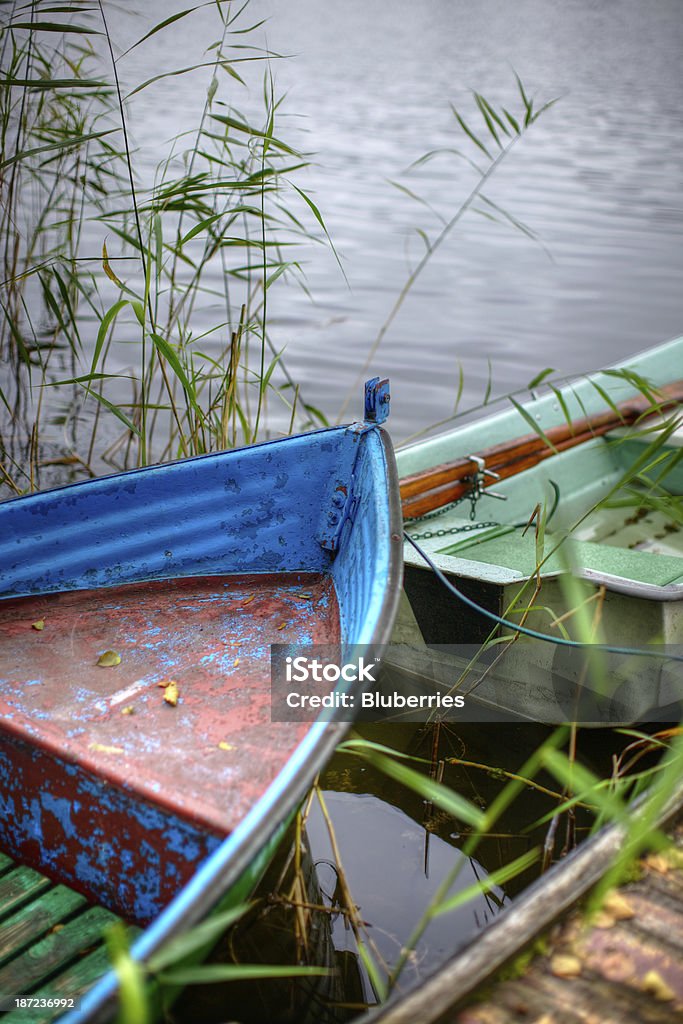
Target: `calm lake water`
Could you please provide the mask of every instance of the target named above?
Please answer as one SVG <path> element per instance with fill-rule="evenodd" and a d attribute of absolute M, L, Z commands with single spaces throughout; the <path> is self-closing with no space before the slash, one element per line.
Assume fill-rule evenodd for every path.
<path fill-rule="evenodd" d="M 491 369 L 493 396 L 526 385 L 539 370 L 552 365 L 561 375 L 586 372 L 679 334 L 683 320 L 683 204 L 683 85 L 679 57 L 683 47 L 683 12 L 678 0 L 646 5 L 637 0 L 480 2 L 347 0 L 345 4 L 321 4 L 311 0 L 252 0 L 243 25 L 269 18 L 254 36 L 233 38 L 292 56 L 270 63 L 278 92 L 286 94 L 278 128 L 281 136 L 314 154 L 314 165 L 296 177 L 321 209 L 345 269 L 347 285 L 330 251 L 312 243 L 298 250 L 313 301 L 295 286 L 272 289 L 270 324 L 273 340 L 308 399 L 335 416 L 410 270 L 423 251 L 417 228 L 434 236 L 438 219 L 389 183 L 396 180 L 420 195 L 447 219 L 465 198 L 474 179 L 462 161 L 444 155 L 407 174 L 408 166 L 428 150 L 464 145 L 450 109 L 452 102 L 475 124 L 477 116 L 469 90 L 481 91 L 494 105 L 519 110 L 513 68 L 539 103 L 560 97 L 505 160 L 487 187 L 487 196 L 535 232 L 540 242 L 469 212 L 423 273 L 383 341 L 370 369 L 391 375 L 393 434 L 397 441 L 452 413 L 461 365 L 465 374 L 462 408 L 482 400 Z M 210 76 L 205 70 L 157 84 L 134 99 L 130 123 L 141 166 L 151 174 L 162 156 L 164 140 L 197 122 Z M 170 67 L 201 60 L 203 47 L 218 36 L 210 6 L 158 35 L 120 62 L 119 70 L 130 85 Z M 186 5 L 155 0 L 137 20 L 112 12 L 110 29 L 122 48 L 157 20 Z M 227 96 L 239 109 L 258 110 L 261 67 L 249 94 L 236 83 Z M 210 327 L 211 307 L 202 313 Z"/>

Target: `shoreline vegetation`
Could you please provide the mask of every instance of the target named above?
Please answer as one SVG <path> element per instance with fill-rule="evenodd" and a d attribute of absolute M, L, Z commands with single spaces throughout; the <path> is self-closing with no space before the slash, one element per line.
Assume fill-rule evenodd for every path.
<path fill-rule="evenodd" d="M 59 7 L 38 1 L 5 4 L 7 18 L 0 38 L 3 226 L 1 242 L 0 355 L 4 369 L 0 385 L 0 498 L 10 498 L 60 483 L 256 442 L 273 430 L 290 433 L 325 425 L 335 414 L 318 408 L 307 382 L 295 380 L 268 321 L 272 288 L 307 287 L 298 247 L 309 242 L 334 247 L 321 210 L 297 182 L 310 157 L 289 144 L 280 132 L 284 98 L 276 92 L 272 67 L 281 56 L 253 46 L 249 5 L 216 0 L 216 40 L 200 65 L 172 68 L 123 92 L 120 74 L 126 55 L 200 9 L 187 9 L 158 23 L 121 54 L 102 0 L 66 0 Z M 482 894 L 497 894 L 516 879 L 533 877 L 572 849 L 578 830 L 594 831 L 610 820 L 626 828 L 622 851 L 592 897 L 590 913 L 644 850 L 663 850 L 669 841 L 654 825 L 681 772 L 683 737 L 680 727 L 653 734 L 616 730 L 603 742 L 613 766 L 600 775 L 582 763 L 583 735 L 576 726 L 548 734 L 514 769 L 445 754 L 437 724 L 419 755 L 359 736 L 348 739 L 336 756 L 368 766 L 459 825 L 462 855 L 416 920 L 391 964 L 381 955 L 345 876 L 333 815 L 318 785 L 298 815 L 287 886 L 277 898 L 290 910 L 295 969 L 311 959 L 306 940 L 316 913 L 331 916 L 331 907 L 310 907 L 304 875 L 305 823 L 315 800 L 325 822 L 335 861 L 335 909 L 351 931 L 367 984 L 379 1003 L 397 989 L 404 971 L 430 922 Z M 452 108 L 456 145 L 446 153 L 432 149 L 415 163 L 418 168 L 437 156 L 466 162 L 474 176 L 472 189 L 452 208 L 436 212 L 438 226 L 432 235 L 418 228 L 424 247 L 380 326 L 357 378 L 361 379 L 422 272 L 465 215 L 474 214 L 503 223 L 538 243 L 532 229 L 487 197 L 486 186 L 501 164 L 556 99 L 537 104 L 516 76 L 517 106 L 509 111 L 474 92 L 472 113 Z M 238 916 L 234 913 L 200 927 L 144 969 L 129 959 L 125 935 L 113 934 L 109 950 L 120 977 L 124 1022 L 136 1024 L 150 1020 L 149 982 L 175 993 L 180 985 L 232 980 L 238 972 L 256 979 L 287 969 L 238 965 L 186 966 Z M 126 127 L 128 106 L 162 77 L 182 80 L 185 74 L 203 74 L 208 82 L 194 132 L 172 138 L 151 185 L 139 181 Z M 505 817 L 516 800 L 541 788 L 552 807 L 524 827 L 544 831 L 545 837 L 474 884 L 457 889 L 460 871 L 474 858 L 483 840 L 508 830 Z M 459 770 L 495 778 L 499 788 L 484 808 L 443 780 L 456 763 Z M 263 96 L 259 120 L 240 114 L 238 96 L 256 81 Z M 221 310 L 208 334 L 193 333 L 196 312 L 206 304 Z M 631 801 L 648 790 L 651 799 L 641 817 L 631 815 Z M 553 386 L 552 369 L 541 369 L 528 387 Z M 394 183 L 418 207 L 426 205 L 416 191 Z M 462 371 L 453 412 L 460 416 Z M 489 405 L 490 384 L 479 407 Z"/>
<path fill-rule="evenodd" d="M 122 81 L 128 55 L 201 9 L 188 9 L 163 20 L 120 54 L 101 2 L 66 3 L 55 21 L 47 4 L 36 0 L 25 7 L 14 3 L 0 41 L 3 75 L 0 93 L 4 226 L 1 244 L 0 355 L 7 369 L 0 383 L 1 494 L 7 497 L 66 481 L 250 443 L 266 438 L 270 429 L 289 433 L 327 424 L 334 414 L 315 405 L 309 383 L 293 379 L 268 319 L 271 288 L 308 287 L 299 254 L 302 244 L 330 246 L 343 276 L 343 268 L 316 203 L 296 181 L 311 160 L 280 135 L 285 98 L 277 94 L 272 66 L 283 57 L 254 45 L 248 7 L 223 0 L 215 5 L 216 39 L 199 64 L 172 68 L 124 91 Z M 517 109 L 497 108 L 475 91 L 469 117 L 451 107 L 457 146 L 427 152 L 412 164 L 412 171 L 440 156 L 466 164 L 474 184 L 454 209 L 434 210 L 414 189 L 393 181 L 394 187 L 436 217 L 438 227 L 431 235 L 417 227 L 424 250 L 399 290 L 338 415 L 343 419 L 368 367 L 417 280 L 462 218 L 469 212 L 504 224 L 537 242 L 534 232 L 483 191 L 515 145 L 556 100 L 537 105 L 517 76 Z M 196 114 L 196 128 L 169 139 L 152 184 L 140 180 L 127 126 L 130 105 L 162 79 L 178 81 L 189 74 L 206 76 L 205 104 Z M 239 99 L 260 91 L 263 107 L 258 120 L 240 113 Z M 192 324 L 209 308 L 213 326 L 199 335 Z M 463 387 L 462 370 L 454 405 L 457 411 Z M 481 405 L 490 401 L 490 381 Z"/>
<path fill-rule="evenodd" d="M 316 206 L 293 180 L 308 160 L 278 137 L 278 112 L 283 99 L 276 96 L 270 65 L 278 56 L 243 43 L 251 30 L 242 8 L 216 4 L 218 38 L 201 69 L 209 78 L 195 133 L 171 139 L 151 187 L 138 181 L 126 126 L 128 104 L 162 77 L 196 73 L 197 67 L 173 69 L 122 94 L 119 65 L 130 51 L 193 11 L 167 19 L 118 56 L 102 4 L 66 4 L 74 12 L 57 23 L 34 2 L 29 19 L 19 6 L 3 33 L 2 115 L 4 195 L 3 286 L 0 352 L 9 370 L 2 382 L 4 485 L 16 494 L 41 487 L 44 467 L 60 465 L 78 475 L 94 475 L 257 441 L 263 434 L 267 401 L 277 400 L 285 409 L 290 431 L 326 423 L 323 413 L 305 401 L 268 332 L 268 293 L 277 282 L 302 277 L 296 258 L 297 242 L 325 229 Z M 259 123 L 248 122 L 231 101 L 233 93 L 244 88 L 247 69 L 262 76 L 263 110 Z M 196 335 L 191 326 L 198 307 L 207 303 L 223 313 L 208 334 Z M 62 429 L 63 444 L 42 442 L 55 426 Z"/>

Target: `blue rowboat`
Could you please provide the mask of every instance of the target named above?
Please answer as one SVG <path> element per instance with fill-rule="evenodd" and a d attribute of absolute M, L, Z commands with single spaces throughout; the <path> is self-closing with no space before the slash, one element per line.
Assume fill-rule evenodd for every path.
<path fill-rule="evenodd" d="M 366 385 L 365 421 L 99 479 L 9 501 L 0 505 L 0 846 L 9 857 L 144 929 L 131 952 L 142 960 L 203 916 L 221 899 L 241 900 L 254 885 L 305 790 L 348 726 L 349 710 L 341 706 L 315 721 L 272 721 L 270 644 L 334 644 L 370 656 L 390 636 L 401 583 L 401 525 L 397 478 L 391 442 L 381 426 L 388 413 L 388 382 L 375 379 Z M 96 1016 L 115 993 L 116 981 L 109 975 L 86 997 L 80 1019 Z"/>

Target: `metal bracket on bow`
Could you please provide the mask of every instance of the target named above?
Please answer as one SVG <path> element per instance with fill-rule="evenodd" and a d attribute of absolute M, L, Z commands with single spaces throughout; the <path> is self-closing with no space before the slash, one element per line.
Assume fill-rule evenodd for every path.
<path fill-rule="evenodd" d="M 475 519 L 477 501 L 483 495 L 505 501 L 507 496 L 486 487 L 487 478 L 495 481 L 500 479 L 500 475 L 496 472 L 486 468 L 485 458 L 475 455 L 470 455 L 466 457 L 476 465 L 476 472 L 464 478 L 471 484 L 467 496 L 471 503 L 470 519 Z"/>

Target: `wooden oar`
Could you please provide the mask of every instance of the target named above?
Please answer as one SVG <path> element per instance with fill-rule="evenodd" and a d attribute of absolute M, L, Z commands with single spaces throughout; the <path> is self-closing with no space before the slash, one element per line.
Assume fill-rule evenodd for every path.
<path fill-rule="evenodd" d="M 490 447 L 476 454 L 478 458 L 483 459 L 487 469 L 497 473 L 500 479 L 515 475 L 560 452 L 602 435 L 619 427 L 632 425 L 640 420 L 667 410 L 683 401 L 683 381 L 678 381 L 658 389 L 659 400 L 655 406 L 643 395 L 637 395 L 602 413 L 549 428 L 542 437 L 534 432 Z M 465 456 L 402 478 L 400 488 L 404 519 L 413 519 L 435 510 L 466 495 L 471 487 L 471 478 L 478 468 L 471 457 Z"/>

